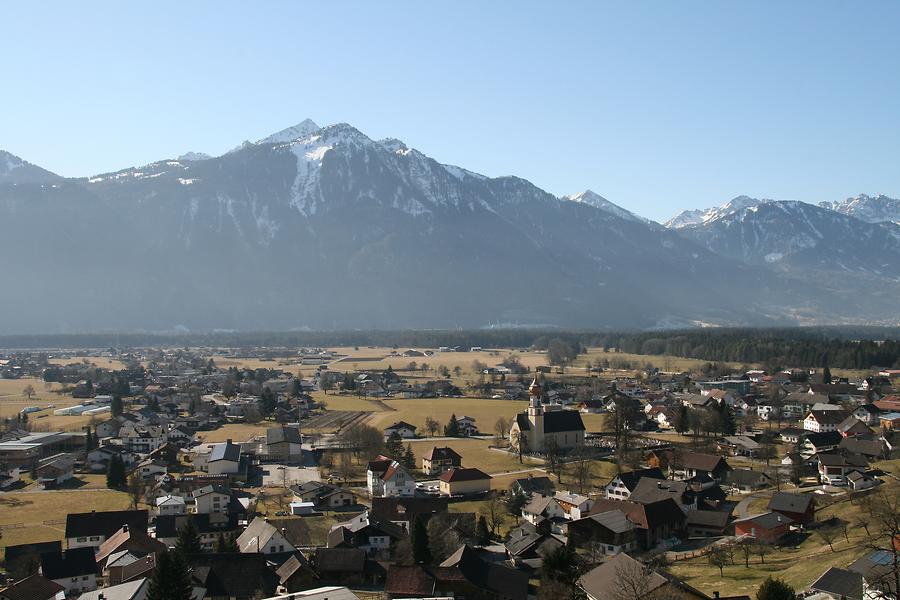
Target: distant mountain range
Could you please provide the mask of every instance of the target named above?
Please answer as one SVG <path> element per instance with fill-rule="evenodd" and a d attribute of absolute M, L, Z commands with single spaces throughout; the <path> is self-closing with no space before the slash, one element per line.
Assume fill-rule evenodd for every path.
<path fill-rule="evenodd" d="M 719 325 L 773 325 L 827 323 L 899 323 L 900 229 L 896 224 L 896 199 L 862 197 L 830 206 L 738 198 L 717 209 L 685 212 L 663 226 L 640 217 L 590 191 L 558 198 L 517 177 L 490 178 L 457 166 L 442 164 L 395 139 L 373 140 L 346 123 L 322 127 L 308 120 L 217 157 L 193 152 L 171 159 L 85 178 L 62 178 L 10 154 L 0 152 L 0 247 L 9 291 L 0 298 L 0 330 L 8 333 L 131 330 L 454 328 L 492 325 L 641 328 Z"/>

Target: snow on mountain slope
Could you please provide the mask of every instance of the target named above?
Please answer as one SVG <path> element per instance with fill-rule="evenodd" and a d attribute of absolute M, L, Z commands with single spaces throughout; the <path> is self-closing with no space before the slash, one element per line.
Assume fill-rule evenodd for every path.
<path fill-rule="evenodd" d="M 818 206 L 860 219 L 869 223 L 891 222 L 900 225 L 900 200 L 883 195 L 871 196 L 864 194 L 838 201 L 828 202 L 821 202 Z"/>
<path fill-rule="evenodd" d="M 309 137 L 321 128 L 316 123 L 310 119 L 306 119 L 298 124 L 279 131 L 257 141 L 256 144 L 281 143 L 288 142 L 299 139 Z"/>
<path fill-rule="evenodd" d="M 683 211 L 671 219 L 665 222 L 663 226 L 673 229 L 677 229 L 702 224 L 719 218 L 723 216 L 748 207 L 756 205 L 762 202 L 766 202 L 769 200 L 761 200 L 741 195 L 722 205 L 705 209 L 695 209 Z"/>
<path fill-rule="evenodd" d="M 26 161 L 17 156 L 6 151 L 0 150 L 0 183 L 22 184 L 29 183 L 49 183 L 57 181 L 61 179 L 58 175 L 44 169 Z"/>
<path fill-rule="evenodd" d="M 653 223 L 650 220 L 639 216 L 621 207 L 588 189 L 579 193 L 563 196 L 562 199 L 564 200 L 586 204 L 628 220 L 636 221 L 646 223 Z"/>
<path fill-rule="evenodd" d="M 208 154 L 201 152 L 197 152 L 189 151 L 177 157 L 177 161 L 183 161 L 190 162 L 207 160 L 212 158 L 212 156 Z"/>

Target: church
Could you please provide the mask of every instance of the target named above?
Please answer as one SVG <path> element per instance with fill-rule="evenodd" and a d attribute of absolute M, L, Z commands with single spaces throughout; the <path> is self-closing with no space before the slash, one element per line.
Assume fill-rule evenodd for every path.
<path fill-rule="evenodd" d="M 570 450 L 584 445 L 585 428 L 581 415 L 578 411 L 563 410 L 559 405 L 543 405 L 541 399 L 542 391 L 536 376 L 529 388 L 529 406 L 527 411 L 517 414 L 510 430 L 510 440 L 514 445 L 524 436 L 524 445 L 528 452 L 545 452 L 548 444 L 552 438 L 560 450 Z"/>

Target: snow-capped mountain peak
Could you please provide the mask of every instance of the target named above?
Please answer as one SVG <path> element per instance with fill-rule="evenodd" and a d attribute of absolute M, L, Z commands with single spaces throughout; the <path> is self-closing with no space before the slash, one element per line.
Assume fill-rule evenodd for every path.
<path fill-rule="evenodd" d="M 744 195 L 740 195 L 722 205 L 705 209 L 695 209 L 683 211 L 668 221 L 664 223 L 665 227 L 675 229 L 692 226 L 701 225 L 720 218 L 726 215 L 770 201 L 771 200 L 761 200 Z"/>
<path fill-rule="evenodd" d="M 207 160 L 213 158 L 211 155 L 201 152 L 189 151 L 177 157 L 177 161 L 192 162 Z"/>
<path fill-rule="evenodd" d="M 0 150 L 0 183 L 45 183 L 57 180 L 59 176 L 27 161 L 7 151 Z"/>
<path fill-rule="evenodd" d="M 900 200 L 892 198 L 882 194 L 875 196 L 870 196 L 866 194 L 861 194 L 839 201 L 819 203 L 819 206 L 871 223 L 890 222 L 900 225 Z"/>
<path fill-rule="evenodd" d="M 273 144 L 290 142 L 298 139 L 307 138 L 321 128 L 316 123 L 310 119 L 306 119 L 298 124 L 279 131 L 257 141 L 256 144 Z"/>
<path fill-rule="evenodd" d="M 585 204 L 628 220 L 637 221 L 644 223 L 650 222 L 649 220 L 639 216 L 623 208 L 588 189 L 579 193 L 563 196 L 562 200 Z"/>

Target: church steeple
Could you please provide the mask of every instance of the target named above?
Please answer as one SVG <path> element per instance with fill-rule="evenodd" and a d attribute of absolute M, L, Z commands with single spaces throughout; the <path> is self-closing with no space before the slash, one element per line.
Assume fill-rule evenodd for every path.
<path fill-rule="evenodd" d="M 543 411 L 541 398 L 542 394 L 542 390 L 537 378 L 536 374 L 529 388 L 529 415 L 534 416 L 541 415 Z"/>

